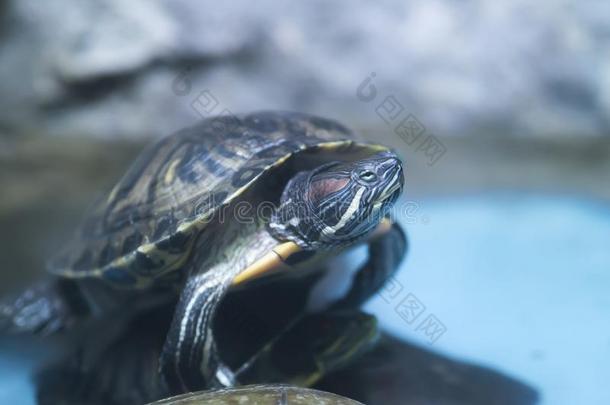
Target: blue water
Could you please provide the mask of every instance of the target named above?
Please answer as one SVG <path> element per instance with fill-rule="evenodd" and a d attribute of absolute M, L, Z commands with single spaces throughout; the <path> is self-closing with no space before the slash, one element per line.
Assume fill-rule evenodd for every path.
<path fill-rule="evenodd" d="M 23 344 L 14 339 L 2 339 L 0 342 L 0 404 L 29 405 L 35 405 L 33 389 L 30 379 L 31 372 L 41 357 L 44 357 L 43 353 L 32 344 Z"/>
<path fill-rule="evenodd" d="M 408 226 L 412 250 L 397 280 L 405 288 L 401 294 L 389 303 L 378 297 L 368 307 L 381 318 L 382 325 L 399 335 L 445 353 L 499 369 L 527 381 L 540 391 L 543 405 L 610 404 L 610 321 L 610 206 L 571 198 L 514 195 L 421 201 L 422 220 Z M 409 292 L 413 293 L 425 307 L 425 312 L 410 324 L 396 314 L 395 305 Z M 435 315 L 447 330 L 433 343 L 417 326 L 429 314 Z"/>
<path fill-rule="evenodd" d="M 410 209 L 408 218 L 403 218 L 410 237 L 411 252 L 396 280 L 401 287 L 373 300 L 367 308 L 377 314 L 385 328 L 420 344 L 453 356 L 496 368 L 530 383 L 540 391 L 544 405 L 610 404 L 610 390 L 607 379 L 610 374 L 610 236 L 610 207 L 594 202 L 565 197 L 510 194 L 418 201 L 416 210 Z M 17 345 L 1 342 L 0 347 L 0 404 L 34 404 L 28 374 L 36 354 Z M 410 293 L 423 306 L 420 315 L 409 323 L 398 315 L 395 309 Z M 446 330 L 427 335 L 420 325 L 427 319 L 436 319 Z"/>

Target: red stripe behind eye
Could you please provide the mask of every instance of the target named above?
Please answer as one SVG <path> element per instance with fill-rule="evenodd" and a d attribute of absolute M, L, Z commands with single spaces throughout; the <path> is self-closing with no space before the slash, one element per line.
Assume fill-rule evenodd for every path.
<path fill-rule="evenodd" d="M 311 183 L 308 193 L 308 197 L 311 202 L 315 203 L 325 198 L 325 197 L 342 189 L 348 184 L 349 180 L 348 178 L 343 178 L 339 179 L 324 179 L 315 181 Z"/>

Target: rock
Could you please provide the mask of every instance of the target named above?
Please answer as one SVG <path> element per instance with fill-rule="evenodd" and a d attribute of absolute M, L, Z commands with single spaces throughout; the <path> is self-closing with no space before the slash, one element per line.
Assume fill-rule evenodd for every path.
<path fill-rule="evenodd" d="M 31 0 L 4 0 L 1 5 L 0 80 L 0 126 L 14 132 L 106 137 L 158 136 L 200 118 L 190 105 L 207 89 L 218 102 L 218 111 L 237 112 L 269 108 L 302 110 L 334 117 L 361 127 L 392 129 L 408 113 L 414 114 L 430 132 L 443 135 L 488 131 L 534 135 L 596 135 L 608 132 L 610 112 L 607 60 L 600 56 L 609 52 L 610 5 L 602 2 L 582 4 L 576 0 L 537 3 L 503 0 L 492 3 L 474 0 L 465 3 L 448 0 L 397 2 L 390 0 L 354 3 L 343 0 L 331 3 L 318 0 L 288 5 L 265 1 L 255 3 L 182 0 L 95 1 L 53 0 L 42 3 Z M 377 97 L 365 103 L 356 97 L 356 88 L 374 71 Z M 375 111 L 391 95 L 397 102 L 395 119 L 387 126 Z M 172 82 L 185 74 L 185 68 L 192 87 L 190 93 L 174 93 Z"/>
<path fill-rule="evenodd" d="M 328 377 L 319 385 L 321 389 L 347 396 L 367 404 L 402 405 L 408 404 L 429 405 L 528 405 L 538 403 L 539 397 L 536 391 L 524 383 L 493 370 L 443 356 L 402 341 L 386 334 L 377 348 L 347 369 L 338 372 Z"/>

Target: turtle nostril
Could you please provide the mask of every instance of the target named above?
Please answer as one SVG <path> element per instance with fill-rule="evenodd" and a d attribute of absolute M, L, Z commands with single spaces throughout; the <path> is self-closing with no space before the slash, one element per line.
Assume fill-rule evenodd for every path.
<path fill-rule="evenodd" d="M 402 175 L 402 166 L 401 161 L 395 158 L 391 158 L 386 160 L 383 164 L 383 170 L 391 176 L 393 177 L 393 176 L 398 173 L 401 177 Z"/>
<path fill-rule="evenodd" d="M 397 167 L 395 166 L 401 167 L 402 165 L 401 161 L 397 158 L 394 156 L 387 158 L 384 163 L 384 166 L 389 167 Z"/>

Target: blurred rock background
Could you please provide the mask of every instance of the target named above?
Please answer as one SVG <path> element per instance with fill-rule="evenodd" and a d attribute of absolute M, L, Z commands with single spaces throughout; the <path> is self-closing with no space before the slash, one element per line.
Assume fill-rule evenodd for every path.
<path fill-rule="evenodd" d="M 0 120 L 2 129 L 12 134 L 37 133 L 100 137 L 105 138 L 159 136 L 198 118 L 188 104 L 208 88 L 223 107 L 235 112 L 269 108 L 300 110 L 336 117 L 360 127 L 377 127 L 380 123 L 370 107 L 354 97 L 357 86 L 373 71 L 381 97 L 392 94 L 432 132 L 445 136 L 478 132 L 498 132 L 532 136 L 597 136 L 608 132 L 610 121 L 610 3 L 600 0 L 581 2 L 574 0 L 512 1 L 452 0 L 296 2 L 259 1 L 255 5 L 243 0 L 230 2 L 183 0 L 103 0 L 84 2 L 76 0 L 20 1 L 3 0 L 1 4 L 0 39 Z M 192 88 L 178 96 L 172 89 L 172 81 L 187 70 Z"/>

